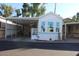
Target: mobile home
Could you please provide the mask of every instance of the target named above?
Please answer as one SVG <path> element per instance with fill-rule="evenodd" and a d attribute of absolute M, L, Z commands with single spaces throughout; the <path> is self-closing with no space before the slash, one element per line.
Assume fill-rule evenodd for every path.
<path fill-rule="evenodd" d="M 38 28 L 36 29 L 34 28 L 32 29 L 32 33 L 33 35 L 31 35 L 31 39 L 35 40 L 33 39 L 42 40 L 62 40 L 62 31 L 63 21 L 61 17 L 52 13 L 53 12 L 51 12 L 47 14 L 39 17 L 38 24 Z M 34 34 L 34 33 L 35 33 L 36 34 Z"/>
<path fill-rule="evenodd" d="M 34 40 L 62 40 L 62 29 L 63 21 L 61 17 L 52 13 L 51 11 L 50 13 L 48 13 L 45 15 L 43 15 L 39 17 L 7 17 L 6 20 L 9 20 L 19 25 L 21 25 L 21 28 L 17 28 L 17 26 L 15 26 L 18 30 L 13 33 L 16 33 L 18 31 L 21 35 L 21 37 L 31 38 L 29 39 Z M 18 33 L 17 35 L 19 35 Z"/>

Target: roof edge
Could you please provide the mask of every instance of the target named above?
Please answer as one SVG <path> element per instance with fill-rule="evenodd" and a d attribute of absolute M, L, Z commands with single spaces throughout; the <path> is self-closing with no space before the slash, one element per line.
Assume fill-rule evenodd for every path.
<path fill-rule="evenodd" d="M 39 17 L 6 17 L 6 19 L 39 19 Z"/>

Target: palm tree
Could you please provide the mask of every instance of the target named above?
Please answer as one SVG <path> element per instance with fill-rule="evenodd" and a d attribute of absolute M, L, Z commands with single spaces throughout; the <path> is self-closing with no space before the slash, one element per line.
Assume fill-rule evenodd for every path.
<path fill-rule="evenodd" d="M 36 16 L 39 16 L 45 13 L 45 8 L 46 7 L 42 6 L 38 9 Z"/>
<path fill-rule="evenodd" d="M 75 14 L 72 18 L 72 21 L 77 21 L 76 15 Z"/>
<path fill-rule="evenodd" d="M 31 11 L 32 9 L 31 14 L 32 12 L 31 17 L 34 17 L 37 12 L 38 12 L 38 8 L 40 4 L 41 3 L 31 3 L 32 7 Z"/>
<path fill-rule="evenodd" d="M 45 8 L 44 4 L 36 3 L 31 3 L 32 7 L 31 5 L 31 17 L 39 16 L 45 13 Z"/>
<path fill-rule="evenodd" d="M 15 10 L 16 12 L 18 18 L 21 14 L 20 9 L 17 9 Z"/>
<path fill-rule="evenodd" d="M 33 3 L 27 4 L 29 3 L 24 3 L 23 5 L 22 12 L 22 16 L 25 17 L 31 17 L 29 16 L 34 17 L 39 16 L 45 13 L 45 8 L 44 4 L 37 3 Z"/>
<path fill-rule="evenodd" d="M 23 5 L 22 11 L 22 15 L 23 17 L 27 17 L 30 16 L 29 9 L 30 8 L 29 4 L 25 3 Z"/>
<path fill-rule="evenodd" d="M 5 4 L 1 4 L 0 7 L 0 9 L 4 11 L 2 14 L 2 16 L 6 17 L 11 16 L 12 12 L 13 12 L 13 8 L 10 6 Z"/>

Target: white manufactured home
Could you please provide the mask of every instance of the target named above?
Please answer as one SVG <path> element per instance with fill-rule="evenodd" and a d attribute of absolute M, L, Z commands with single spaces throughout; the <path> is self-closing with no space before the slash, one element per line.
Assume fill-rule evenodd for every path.
<path fill-rule="evenodd" d="M 38 25 L 37 30 L 35 30 L 35 35 L 33 34 L 32 36 L 31 34 L 31 39 L 35 40 L 33 39 L 42 40 L 62 40 L 62 31 L 63 21 L 61 17 L 52 13 L 53 12 L 51 12 L 47 14 L 39 17 L 38 21 Z M 32 34 L 34 30 L 33 28 L 32 32 Z"/>
<path fill-rule="evenodd" d="M 61 17 L 52 13 L 51 11 L 50 13 L 48 13 L 45 15 L 43 15 L 39 17 L 8 17 L 6 18 L 6 22 L 4 23 L 6 23 L 5 26 L 5 37 L 14 35 L 17 36 L 29 38 L 32 40 L 62 40 L 62 31 L 63 21 Z M 7 22 L 10 21 L 12 22 L 9 22 L 13 24 L 9 25 Z"/>

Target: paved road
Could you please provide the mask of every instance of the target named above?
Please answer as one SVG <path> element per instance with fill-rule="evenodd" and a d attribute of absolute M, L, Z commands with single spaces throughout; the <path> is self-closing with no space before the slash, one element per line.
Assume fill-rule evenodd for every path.
<path fill-rule="evenodd" d="M 4 51 L 0 51 L 0 56 L 76 56 L 78 52 L 76 51 L 71 51 L 57 50 L 52 50 L 40 49 L 30 48 L 28 49 L 21 48 L 17 49 L 9 50 Z"/>
<path fill-rule="evenodd" d="M 62 55 L 66 53 L 67 56 L 69 54 L 69 55 L 76 55 L 79 52 L 79 43 L 53 43 L 53 42 L 32 42 L 32 41 L 0 41 L 0 52 L 1 54 L 0 55 L 6 55 L 5 51 L 8 52 L 10 50 L 10 51 L 16 51 L 16 52 L 14 52 L 15 56 L 17 53 L 16 52 L 18 52 L 18 50 L 16 51 L 16 49 L 25 49 L 26 51 L 25 52 L 27 53 L 27 51 L 29 51 L 29 50 L 27 50 L 29 47 L 30 49 L 35 49 L 35 50 L 30 50 L 30 51 L 35 51 L 36 50 L 36 51 L 41 51 L 44 52 L 44 50 L 47 52 L 47 51 L 51 51 L 52 53 L 49 53 L 47 55 L 49 54 L 49 55 L 52 54 L 52 55 L 56 55 L 57 53 L 56 51 L 58 51 L 59 53 L 62 53 Z M 53 54 L 53 53 L 56 53 L 56 54 Z M 75 53 L 74 51 L 76 51 Z M 11 52 L 12 54 L 13 52 Z M 40 50 L 37 50 L 40 49 Z M 38 53 L 38 52 L 35 52 Z M 65 52 L 65 53 L 62 52 Z M 27 54 L 24 54 L 27 55 Z M 68 53 L 68 52 L 70 52 Z M 23 55 L 21 54 L 21 55 Z M 43 49 L 43 50 L 42 50 Z M 21 50 L 22 51 L 22 50 Z M 55 51 L 55 52 L 54 51 Z M 65 51 L 66 51 L 66 52 Z M 73 52 L 72 52 L 73 51 Z M 2 52 L 2 53 L 1 53 Z M 34 53 L 34 52 L 33 52 Z M 15 54 L 16 53 L 16 54 Z M 10 55 L 10 54 L 9 54 Z M 29 54 L 28 54 L 29 55 Z M 36 54 L 35 54 L 36 55 Z M 38 54 L 39 55 L 39 54 Z M 58 55 L 59 55 L 59 54 Z"/>
<path fill-rule="evenodd" d="M 51 43 L 37 42 L 28 42 L 24 41 L 26 42 L 22 41 L 0 41 L 0 51 L 13 49 L 22 48 L 36 48 L 43 49 L 56 50 L 61 50 L 74 51 L 79 51 L 79 43 Z"/>

